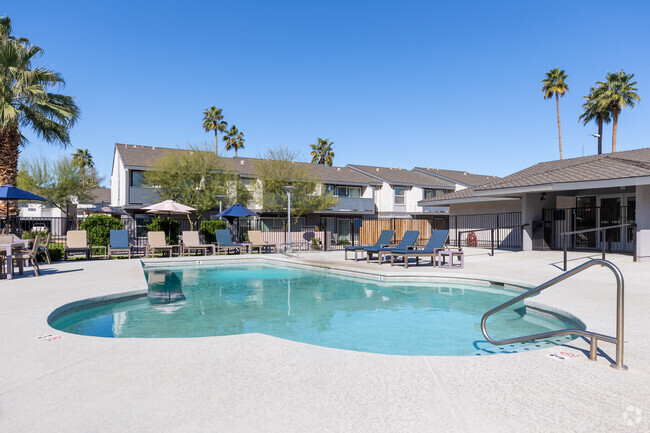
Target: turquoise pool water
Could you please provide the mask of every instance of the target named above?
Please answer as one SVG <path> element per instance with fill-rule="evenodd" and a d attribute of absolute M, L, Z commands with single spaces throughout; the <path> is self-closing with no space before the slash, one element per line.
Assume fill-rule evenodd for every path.
<path fill-rule="evenodd" d="M 502 347 L 492 345 L 485 340 L 480 330 L 480 319 L 487 310 L 521 293 L 501 286 L 455 283 L 389 283 L 303 269 L 262 264 L 199 265 L 164 268 L 145 268 L 149 289 L 147 296 L 138 299 L 105 304 L 65 314 L 50 324 L 58 330 L 84 335 L 121 338 L 128 337 L 160 338 L 217 336 L 252 333 L 262 333 L 286 339 L 327 347 L 385 354 L 418 355 L 476 355 L 517 352 L 567 342 L 568 337 Z M 497 339 L 580 326 L 575 323 L 552 316 L 526 312 L 522 305 L 516 305 L 490 318 L 488 329 Z"/>

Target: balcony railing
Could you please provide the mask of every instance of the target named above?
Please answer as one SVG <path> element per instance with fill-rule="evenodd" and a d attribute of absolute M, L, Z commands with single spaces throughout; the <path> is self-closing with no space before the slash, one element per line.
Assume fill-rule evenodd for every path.
<path fill-rule="evenodd" d="M 159 198 L 158 193 L 155 188 L 149 187 L 129 187 L 129 204 L 139 204 L 146 205 L 153 204 L 157 202 Z"/>
<path fill-rule="evenodd" d="M 374 200 L 371 198 L 358 198 L 342 197 L 338 197 L 338 204 L 328 209 L 328 211 L 335 212 L 361 212 L 374 213 Z"/>

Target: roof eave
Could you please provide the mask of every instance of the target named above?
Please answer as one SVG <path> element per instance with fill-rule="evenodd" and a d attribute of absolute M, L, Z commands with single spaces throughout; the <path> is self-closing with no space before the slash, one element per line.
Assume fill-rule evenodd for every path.
<path fill-rule="evenodd" d="M 474 192 L 476 196 L 491 196 L 497 194 L 515 194 L 554 191 L 563 191 L 606 188 L 626 186 L 650 185 L 650 176 L 635 177 L 586 181 L 550 183 L 518 187 L 475 190 Z"/>

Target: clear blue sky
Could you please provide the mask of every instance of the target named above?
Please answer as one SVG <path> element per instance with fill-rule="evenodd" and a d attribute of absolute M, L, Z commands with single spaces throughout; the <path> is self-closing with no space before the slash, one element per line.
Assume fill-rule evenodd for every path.
<path fill-rule="evenodd" d="M 277 145 L 300 149 L 308 157 L 308 145 L 320 137 L 334 140 L 335 165 L 354 163 L 400 167 L 429 166 L 503 176 L 540 161 L 559 159 L 555 102 L 542 97 L 540 81 L 552 66 L 566 69 L 570 91 L 560 102 L 565 158 L 580 156 L 583 138 L 597 128 L 578 123 L 583 95 L 609 71 L 634 72 L 642 102 L 634 109 L 623 111 L 619 122 L 618 151 L 650 146 L 650 25 L 650 5 L 645 2 L 558 1 L 540 2 L 455 1 L 451 2 L 239 1 L 177 2 L 12 1 L 0 4 L 0 14 L 12 18 L 14 35 L 27 37 L 46 51 L 37 62 L 62 74 L 68 83 L 64 93 L 75 96 L 83 114 L 72 132 L 72 146 L 89 149 L 108 185 L 115 142 L 169 147 L 215 140 L 201 126 L 202 111 L 211 104 L 223 109 L 227 121 L 245 133 L 246 144 L 239 156 L 256 156 Z M 68 154 L 27 134 L 31 141 L 21 156 Z M 611 124 L 604 132 L 604 150 L 611 150 Z M 586 142 L 586 153 L 595 153 L 596 139 L 589 137 Z"/>

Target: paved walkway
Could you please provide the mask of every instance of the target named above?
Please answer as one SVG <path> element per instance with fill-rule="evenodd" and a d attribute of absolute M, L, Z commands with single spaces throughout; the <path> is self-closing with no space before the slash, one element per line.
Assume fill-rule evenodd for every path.
<path fill-rule="evenodd" d="M 625 362 L 630 369 L 624 373 L 608 367 L 615 354 L 614 345 L 601 342 L 598 362 L 587 360 L 588 343 L 578 339 L 562 349 L 551 348 L 518 354 L 480 357 L 411 357 L 382 355 L 323 348 L 258 334 L 184 339 L 118 339 L 87 337 L 61 333 L 47 326 L 47 317 L 58 307 L 77 300 L 146 289 L 140 260 L 78 261 L 42 266 L 44 276 L 0 280 L 0 361 L 0 432 L 153 432 L 170 431 L 277 432 L 362 431 L 395 432 L 546 432 L 550 431 L 595 432 L 650 432 L 650 263 L 633 263 L 629 256 L 610 255 L 609 259 L 622 269 L 626 281 Z M 492 258 L 482 249 L 469 249 L 464 270 L 433 269 L 430 265 L 404 267 L 343 260 L 343 252 L 301 253 L 291 259 L 277 255 L 264 257 L 360 271 L 379 276 L 478 278 L 528 286 L 537 285 L 561 273 L 561 252 L 499 252 Z M 615 335 L 615 289 L 613 275 L 606 268 L 593 268 L 537 297 L 535 301 L 575 315 L 594 331 Z M 577 359 L 559 361 L 548 355 L 561 349 L 578 355 Z M 570 253 L 573 266 L 598 255 Z M 53 341 L 38 338 L 49 334 L 63 336 Z"/>

